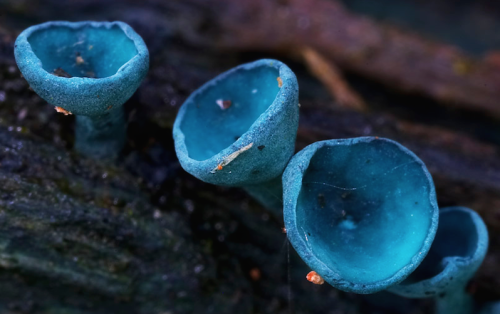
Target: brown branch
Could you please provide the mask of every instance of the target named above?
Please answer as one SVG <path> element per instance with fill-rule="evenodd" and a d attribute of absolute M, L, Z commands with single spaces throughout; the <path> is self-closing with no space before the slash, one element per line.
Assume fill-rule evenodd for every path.
<path fill-rule="evenodd" d="M 482 59 L 474 59 L 452 46 L 431 41 L 412 33 L 401 31 L 394 27 L 383 25 L 365 17 L 350 13 L 344 7 L 334 0 L 290 0 L 284 1 L 250 0 L 239 1 L 225 0 L 213 0 L 203 4 L 198 0 L 190 0 L 212 12 L 214 17 L 213 22 L 219 37 L 214 45 L 226 49 L 287 51 L 292 54 L 299 47 L 309 46 L 322 55 L 332 59 L 340 67 L 374 79 L 394 88 L 407 92 L 419 93 L 436 99 L 449 105 L 486 112 L 500 118 L 500 68 Z"/>

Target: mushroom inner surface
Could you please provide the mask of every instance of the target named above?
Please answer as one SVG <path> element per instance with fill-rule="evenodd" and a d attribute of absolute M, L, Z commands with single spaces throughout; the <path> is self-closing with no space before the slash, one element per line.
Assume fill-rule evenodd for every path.
<path fill-rule="evenodd" d="M 343 279 L 356 284 L 368 284 L 388 279 L 405 266 L 411 263 L 413 257 L 419 254 L 430 227 L 434 210 L 431 204 L 430 192 L 432 188 L 421 164 L 395 144 L 380 140 L 368 142 L 360 142 L 350 145 L 322 146 L 311 159 L 308 167 L 304 173 L 296 210 L 296 225 L 299 233 L 312 253 L 329 268 L 340 275 Z"/>
<path fill-rule="evenodd" d="M 279 72 L 276 68 L 263 65 L 252 69 L 240 68 L 226 76 L 214 80 L 206 86 L 199 90 L 187 105 L 186 112 L 180 127 L 184 135 L 189 157 L 195 160 L 202 161 L 210 158 L 229 146 L 245 133 L 260 116 L 274 101 L 280 89 L 278 83 Z M 221 108 L 221 104 L 227 108 Z"/>
<path fill-rule="evenodd" d="M 65 26 L 56 26 L 38 30 L 33 33 L 27 38 L 35 55 L 41 60 L 43 69 L 52 74 L 56 74 L 60 76 L 71 77 L 105 78 L 113 75 L 117 73 L 118 69 L 134 57 L 138 53 L 134 43 L 123 31 L 119 26 L 115 25 L 109 28 L 105 27 L 94 27 L 89 25 L 77 28 L 73 28 Z"/>
<path fill-rule="evenodd" d="M 428 254 L 419 266 L 402 284 L 408 284 L 432 278 L 445 269 L 445 258 L 450 257 L 460 257 L 465 258 L 473 256 L 477 250 L 478 238 L 478 231 L 469 213 L 457 210 L 451 210 L 440 214 L 440 220 L 436 236 Z"/>

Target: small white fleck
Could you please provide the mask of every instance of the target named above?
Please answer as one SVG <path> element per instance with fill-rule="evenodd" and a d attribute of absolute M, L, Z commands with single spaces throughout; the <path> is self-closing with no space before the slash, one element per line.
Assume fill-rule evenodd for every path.
<path fill-rule="evenodd" d="M 194 272 L 197 274 L 201 272 L 202 270 L 203 272 L 204 266 L 202 265 L 196 265 L 194 269 Z"/>
<path fill-rule="evenodd" d="M 258 92 L 258 90 L 257 89 L 253 89 L 252 92 L 254 94 Z"/>
<path fill-rule="evenodd" d="M 24 108 L 18 113 L 17 118 L 19 120 L 24 120 L 26 118 L 28 111 L 26 108 Z"/>
<path fill-rule="evenodd" d="M 102 177 L 103 179 L 107 178 L 108 174 L 106 172 L 102 174 Z"/>
<path fill-rule="evenodd" d="M 189 213 L 192 213 L 194 210 L 195 209 L 194 204 L 192 200 L 186 200 L 185 203 L 186 208 Z"/>

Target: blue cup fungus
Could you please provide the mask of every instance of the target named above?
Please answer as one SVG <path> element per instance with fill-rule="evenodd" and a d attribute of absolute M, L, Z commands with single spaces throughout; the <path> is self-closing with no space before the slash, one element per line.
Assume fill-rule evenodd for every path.
<path fill-rule="evenodd" d="M 294 74 L 282 61 L 263 59 L 236 67 L 216 77 L 191 94 L 181 107 L 174 123 L 173 134 L 176 152 L 181 165 L 186 171 L 204 182 L 224 186 L 243 187 L 265 205 L 281 209 L 281 175 L 293 153 L 298 125 L 298 83 Z"/>
<path fill-rule="evenodd" d="M 433 181 L 423 162 L 408 149 L 391 140 L 372 137 L 363 137 L 351 139 L 330 140 L 313 143 L 295 155 L 288 165 L 283 175 L 283 199 L 285 225 L 289 241 L 304 261 L 327 282 L 340 290 L 364 294 L 378 292 L 405 279 L 424 259 L 434 238 L 438 223 L 438 209 Z"/>
<path fill-rule="evenodd" d="M 75 147 L 79 152 L 96 157 L 113 157 L 118 154 L 125 142 L 126 124 L 122 104 L 132 96 L 146 75 L 149 65 L 149 52 L 142 38 L 128 25 L 122 22 L 77 22 L 53 21 L 29 27 L 20 34 L 15 43 L 15 58 L 21 72 L 35 92 L 59 111 L 76 115 Z"/>
<path fill-rule="evenodd" d="M 477 213 L 470 209 L 462 207 L 449 207 L 440 210 L 440 221 L 435 239 L 427 256 L 417 269 L 404 281 L 399 284 L 389 288 L 389 291 L 404 297 L 417 298 L 423 298 L 434 297 L 436 301 L 436 314 L 469 314 L 476 313 L 473 299 L 466 291 L 466 286 L 481 264 L 486 254 L 488 246 L 488 231 L 482 219 Z"/>
<path fill-rule="evenodd" d="M 500 302 L 498 301 L 494 302 L 491 302 L 487 304 L 484 305 L 481 309 L 480 314 L 500 314 Z"/>

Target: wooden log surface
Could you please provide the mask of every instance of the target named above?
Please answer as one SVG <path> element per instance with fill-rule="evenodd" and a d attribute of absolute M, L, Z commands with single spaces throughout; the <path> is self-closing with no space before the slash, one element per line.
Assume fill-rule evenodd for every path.
<path fill-rule="evenodd" d="M 470 109 L 494 114 L 498 113 L 498 73 L 480 60 L 473 60 L 448 45 L 434 43 L 348 12 L 334 1 L 240 1 L 194 1 L 164 2 L 149 0 L 140 6 L 131 1 L 122 3 L 119 10 L 111 10 L 97 1 L 76 1 L 71 4 L 54 1 L 20 7 L 6 1 L 0 30 L 0 312 L 5 313 L 290 313 L 369 313 L 374 307 L 368 298 L 336 291 L 327 285 L 313 286 L 304 279 L 308 269 L 287 245 L 281 223 L 238 189 L 220 188 L 201 183 L 183 172 L 176 159 L 171 138 L 171 128 L 177 110 L 189 93 L 215 75 L 242 62 L 264 56 L 283 58 L 298 73 L 301 89 L 301 113 L 297 150 L 317 140 L 372 135 L 394 139 L 411 149 L 425 162 L 434 177 L 440 206 L 461 205 L 478 210 L 490 230 L 491 245 L 487 258 L 470 287 L 472 293 L 480 300 L 500 299 L 500 277 L 496 271 L 500 258 L 500 142 L 489 132 L 498 132 L 492 119 L 482 115 L 469 115 Z M 145 38 L 151 53 L 151 70 L 136 95 L 125 104 L 130 120 L 127 146 L 117 164 L 112 165 L 81 157 L 72 152 L 74 118 L 60 115 L 30 90 L 15 66 L 12 51 L 16 35 L 25 27 L 41 21 L 60 18 L 54 11 L 70 19 L 118 19 L 129 23 Z M 341 68 L 357 73 L 356 80 L 363 86 L 374 80 L 399 91 L 396 105 L 392 96 L 384 98 L 380 107 L 368 88 L 363 96 L 371 110 L 363 113 L 345 109 L 329 99 L 323 88 L 288 51 L 304 43 L 331 57 Z M 452 103 L 462 108 L 450 113 L 451 121 L 426 120 L 413 113 L 414 107 L 406 105 L 413 97 L 415 91 L 436 99 L 436 107 Z M 427 313 L 430 301 L 399 300 L 407 313 Z M 474 71 L 457 76 L 452 63 L 457 59 L 474 64 Z M 309 31 L 321 26 L 324 31 L 305 32 L 297 22 L 297 13 L 309 17 Z M 289 9 L 288 17 L 270 14 L 277 10 L 273 5 Z M 475 131 L 460 127 L 472 121 L 480 126 Z M 420 110 L 431 117 L 435 114 L 431 105 Z M 393 70 L 384 66 L 390 61 L 396 62 Z M 325 19 L 326 13 L 334 14 L 338 19 Z M 391 95 L 392 91 L 382 90 L 383 95 Z"/>

